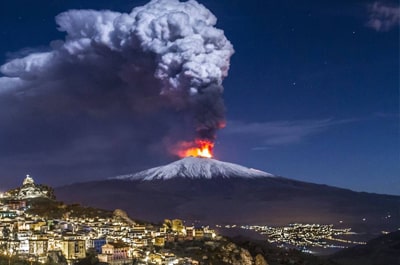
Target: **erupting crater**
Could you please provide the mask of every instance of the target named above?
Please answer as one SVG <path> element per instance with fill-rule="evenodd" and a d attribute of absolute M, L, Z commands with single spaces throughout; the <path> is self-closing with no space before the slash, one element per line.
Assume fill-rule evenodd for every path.
<path fill-rule="evenodd" d="M 193 142 L 184 142 L 180 143 L 178 149 L 177 154 L 180 158 L 191 157 L 213 158 L 213 152 L 214 144 L 212 141 L 203 139 L 197 139 Z"/>

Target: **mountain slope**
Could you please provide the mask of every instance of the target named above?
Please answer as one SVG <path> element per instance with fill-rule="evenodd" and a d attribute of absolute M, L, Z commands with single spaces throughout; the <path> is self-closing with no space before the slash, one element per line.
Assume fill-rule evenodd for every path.
<path fill-rule="evenodd" d="M 185 158 L 168 165 L 129 175 L 103 181 L 82 183 L 56 188 L 57 197 L 67 202 L 79 202 L 88 205 L 112 210 L 118 208 L 125 210 L 133 218 L 158 222 L 167 218 L 180 218 L 189 221 L 198 221 L 209 224 L 255 224 L 284 225 L 295 222 L 329 224 L 354 228 L 356 232 L 371 233 L 380 233 L 381 230 L 392 231 L 397 229 L 400 222 L 400 196 L 392 196 L 366 193 L 309 183 L 273 176 L 267 173 L 211 159 L 195 158 Z"/>
<path fill-rule="evenodd" d="M 197 220 L 210 224 L 226 223 L 283 225 L 293 222 L 330 224 L 340 225 L 339 220 L 346 227 L 357 228 L 356 231 L 368 233 L 377 233 L 381 230 L 391 231 L 397 229 L 400 222 L 400 197 L 356 192 L 338 188 L 302 182 L 279 177 L 267 178 L 224 178 L 202 179 L 174 178 L 166 180 L 154 180 L 150 181 L 136 180 L 122 180 L 118 179 L 75 184 L 57 188 L 56 193 L 57 197 L 68 202 L 80 202 L 88 205 L 112 210 L 118 208 L 125 210 L 132 218 L 154 221 L 158 221 L 168 218 L 181 218 L 187 220 Z M 391 212 L 391 218 L 384 217 Z"/>
<path fill-rule="evenodd" d="M 146 170 L 138 173 L 116 177 L 116 179 L 143 180 L 152 180 L 161 179 L 165 180 L 179 177 L 182 178 L 196 179 L 201 178 L 209 179 L 218 177 L 219 178 L 227 178 L 236 177 L 247 178 L 270 177 L 274 175 L 258 170 L 244 167 L 236 164 L 219 161 L 214 159 L 197 157 L 187 157 L 166 165 Z"/>

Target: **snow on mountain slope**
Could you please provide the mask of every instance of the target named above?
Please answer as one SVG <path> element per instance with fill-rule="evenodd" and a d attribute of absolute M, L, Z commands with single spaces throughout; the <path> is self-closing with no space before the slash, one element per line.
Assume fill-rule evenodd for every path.
<path fill-rule="evenodd" d="M 196 179 L 202 178 L 209 179 L 217 177 L 228 178 L 234 177 L 249 178 L 270 177 L 274 177 L 273 175 L 262 171 L 242 166 L 236 164 L 219 161 L 214 159 L 197 157 L 187 157 L 166 165 L 150 169 L 133 174 L 118 176 L 114 178 L 117 179 L 144 180 L 150 180 L 161 179 L 165 180 L 177 177 Z"/>

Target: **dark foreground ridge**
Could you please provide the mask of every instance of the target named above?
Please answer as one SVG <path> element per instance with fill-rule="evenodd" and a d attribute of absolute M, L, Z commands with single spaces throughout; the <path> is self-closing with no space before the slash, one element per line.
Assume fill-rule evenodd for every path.
<path fill-rule="evenodd" d="M 353 247 L 339 252 L 334 254 L 331 259 L 339 264 L 346 265 L 385 265 L 383 264 L 392 265 L 400 265 L 400 231 L 396 231 L 388 234 L 387 235 L 383 235 L 368 242 L 367 245 Z"/>

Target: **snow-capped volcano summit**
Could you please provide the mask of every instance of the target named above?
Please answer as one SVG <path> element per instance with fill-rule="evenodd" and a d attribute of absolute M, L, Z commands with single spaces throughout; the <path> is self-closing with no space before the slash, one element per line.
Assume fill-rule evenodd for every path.
<path fill-rule="evenodd" d="M 231 163 L 224 162 L 209 158 L 195 157 L 187 157 L 164 166 L 162 166 L 153 168 L 133 174 L 119 176 L 115 179 L 145 180 L 153 180 L 160 179 L 165 180 L 178 177 L 183 178 L 194 179 L 229 178 L 233 178 L 233 177 L 248 178 L 273 177 L 273 175 L 265 172 Z"/>

